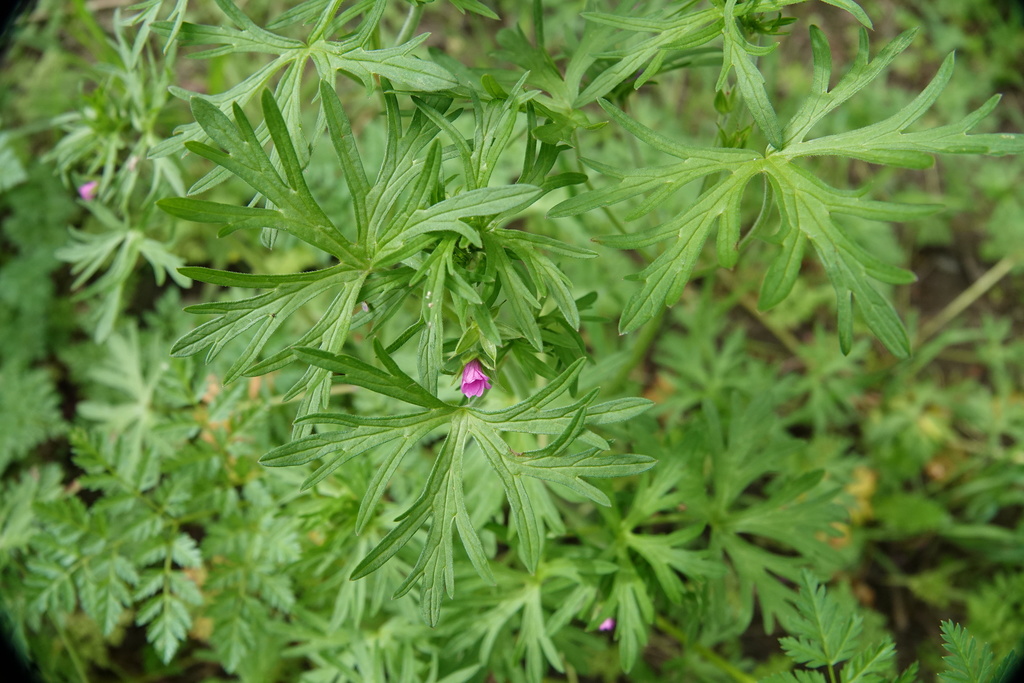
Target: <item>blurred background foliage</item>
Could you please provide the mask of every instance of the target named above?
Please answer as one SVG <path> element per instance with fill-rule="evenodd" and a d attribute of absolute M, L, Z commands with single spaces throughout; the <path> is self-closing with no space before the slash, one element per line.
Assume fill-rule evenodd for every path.
<path fill-rule="evenodd" d="M 559 502 L 568 532 L 554 510 L 546 558 L 535 576 L 512 564 L 500 567 L 495 589 L 466 573 L 437 630 L 422 624 L 414 604 L 388 597 L 415 558 L 402 555 L 366 580 L 347 581 L 357 562 L 388 530 L 373 526 L 352 536 L 352 522 L 373 467 L 356 459 L 311 495 L 298 492 L 304 473 L 258 466 L 259 455 L 287 441 L 293 409 L 280 398 L 299 376 L 290 368 L 221 387 L 233 352 L 211 360 L 169 357 L 171 343 L 197 324 L 182 305 L 225 297 L 218 288 L 189 281 L 175 270 L 185 264 L 248 272 L 294 272 L 324 266 L 323 256 L 286 237 L 268 251 L 254 232 L 217 240 L 211 229 L 154 210 L 155 198 L 180 195 L 210 167 L 195 156 L 150 157 L 151 150 L 192 115 L 166 88 L 221 93 L 254 71 L 251 56 L 229 54 L 202 60 L 149 29 L 147 12 L 172 12 L 186 3 L 143 3 L 142 9 L 100 0 L 41 0 L 22 22 L 4 60 L 0 101 L 0 583 L 6 630 L 33 655 L 47 680 L 445 680 L 570 680 L 740 680 L 730 666 L 756 679 L 787 668 L 768 614 L 736 590 L 732 615 L 706 612 L 715 599 L 701 583 L 666 587 L 621 530 L 710 523 L 722 508 L 738 519 L 779 495 L 805 471 L 827 473 L 802 499 L 835 490 L 838 505 L 821 503 L 819 528 L 800 530 L 826 547 L 813 562 L 850 610 L 862 610 L 867 634 L 896 639 L 900 669 L 919 659 L 925 677 L 941 669 L 940 620 L 962 622 L 1000 658 L 1024 641 L 1024 192 L 1024 158 L 957 157 L 920 171 L 877 169 L 857 160 L 816 159 L 818 177 L 841 186 L 868 184 L 879 199 L 945 204 L 942 213 L 894 227 L 847 219 L 870 251 L 916 272 L 919 281 L 891 292 L 913 338 L 914 356 L 899 363 L 873 339 L 860 337 L 847 357 L 837 352 L 832 289 L 819 265 L 808 262 L 792 296 L 768 312 L 757 310 L 756 292 L 770 253 L 754 244 L 732 273 L 701 262 L 680 303 L 627 337 L 614 328 L 629 291 L 617 283 L 636 268 L 633 253 L 598 247 L 601 262 L 561 260 L 576 296 L 598 295 L 582 312 L 582 336 L 592 359 L 579 386 L 654 400 L 653 410 L 608 432 L 662 463 L 648 475 L 604 485 L 615 504 L 607 511 Z M 999 91 L 1005 98 L 982 132 L 1024 130 L 1024 14 L 1017 4 L 994 0 L 863 0 L 877 45 L 914 26 L 922 32 L 889 73 L 819 125 L 821 135 L 867 125 L 911 100 L 953 49 L 958 72 L 925 123 L 955 121 Z M 631 116 L 693 143 L 742 134 L 745 126 L 715 112 L 716 63 L 697 54 L 687 68 L 667 69 L 644 87 L 611 93 Z M 857 21 L 835 6 L 809 1 L 786 10 L 798 19 L 776 53 L 760 61 L 781 115 L 791 114 L 810 85 L 808 23 L 823 28 L 840 67 L 856 48 Z M 430 49 L 501 76 L 503 47 L 515 38 L 522 2 L 485 0 L 498 19 L 429 3 L 420 24 Z M 694 503 L 715 485 L 677 471 L 717 441 L 747 440 L 760 466 L 736 501 Z M 526 214 L 522 228 L 576 245 L 615 231 L 614 217 L 600 211 L 554 221 L 543 214 L 563 197 L 551 195 Z M 664 163 L 659 153 L 608 127 L 586 133 L 584 155 L 621 168 Z M 779 544 L 755 531 L 709 532 L 738 568 L 760 553 L 787 561 L 813 551 Z M 332 216 L 352 203 L 326 144 L 311 153 L 306 178 Z M 382 104 L 354 84 L 340 95 L 368 159 L 384 154 L 374 124 Z M 547 50 L 557 55 L 575 29 L 583 3 L 566 1 L 545 7 Z M 658 615 L 651 630 L 616 613 L 639 584 L 656 596 Z M 366 392 L 333 397 L 359 415 L 385 414 L 385 401 Z M 250 0 L 245 13 L 263 26 L 295 4 L 281 0 Z M 507 549 L 508 532 L 497 509 L 485 525 L 484 545 Z M 230 179 L 205 197 L 240 204 L 252 193 Z M 189 22 L 222 22 L 214 3 L 188 3 Z M 643 220 L 655 224 L 694 199 L 683 191 Z M 427 442 L 412 460 L 410 477 L 425 478 L 435 449 Z M 398 34 L 405 3 L 393 2 L 384 13 L 382 32 Z M 467 467 L 468 491 L 485 503 L 494 486 Z M 632 648 L 635 664 L 627 678 L 609 647 Z M 595 626 L 615 613 L 621 630 L 613 637 Z M 295 329 L 307 329 L 323 310 L 300 313 Z M 96 199 L 83 200 L 75 188 L 96 180 Z M 512 182 L 520 154 L 495 173 Z M 396 479 L 390 507 L 411 496 Z"/>

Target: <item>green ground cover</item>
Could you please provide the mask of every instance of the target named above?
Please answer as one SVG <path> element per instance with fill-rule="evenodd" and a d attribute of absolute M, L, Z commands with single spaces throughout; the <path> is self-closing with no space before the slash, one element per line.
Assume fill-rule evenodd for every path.
<path fill-rule="evenodd" d="M 1019 45 L 1024 13 L 1010 2 L 802 0 L 582 2 L 331 0 L 233 2 L 41 0 L 16 26 L 0 74 L 0 603 L 3 630 L 48 681 L 421 681 L 968 682 L 995 682 L 1012 669 L 1024 638 L 1024 192 L 1024 66 Z"/>

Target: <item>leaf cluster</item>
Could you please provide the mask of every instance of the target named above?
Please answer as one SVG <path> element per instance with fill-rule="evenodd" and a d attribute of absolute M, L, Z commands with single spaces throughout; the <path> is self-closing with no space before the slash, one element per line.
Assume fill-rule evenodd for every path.
<path fill-rule="evenodd" d="M 306 0 L 262 22 L 274 4 L 145 0 L 107 22 L 83 4 L 34 16 L 31 36 L 73 41 L 74 60 L 39 49 L 53 76 L 47 121 L 0 132 L 0 322 L 0 550 L 3 626 L 53 680 L 116 675 L 170 679 L 212 669 L 245 681 L 529 681 L 608 678 L 618 668 L 634 680 L 903 681 L 939 667 L 939 637 L 946 642 L 944 681 L 996 680 L 1008 673 L 1021 598 L 1021 346 L 1013 335 L 1013 235 L 991 227 L 1018 218 L 1014 167 L 959 165 L 945 177 L 979 194 L 911 187 L 899 169 L 924 169 L 939 155 L 1020 153 L 1021 136 L 991 132 L 996 97 L 971 113 L 966 105 L 992 84 L 953 81 L 951 56 L 908 105 L 901 88 L 878 91 L 883 72 L 909 69 L 911 30 L 871 55 L 865 30 L 849 69 L 835 76 L 823 30 L 809 28 L 813 68 L 806 98 L 781 101 L 772 82 L 801 70 L 772 61 L 800 0 L 496 5 L 504 19 L 476 0 L 443 3 Z M 971 243 L 942 242 L 941 194 L 980 217 L 995 206 L 979 253 L 1000 263 L 937 315 L 915 289 L 906 331 L 887 288 L 937 274 L 954 255 L 972 266 Z M 867 611 L 844 593 L 897 592 L 920 614 L 968 608 L 970 633 L 948 621 L 916 653 L 922 664 L 897 675 L 882 597 Z M 781 635 L 782 654 L 757 663 L 745 654 L 760 632 Z M 486 395 L 460 393 L 459 376 L 471 362 L 489 377 Z M 872 22 L 853 0 L 826 0 L 868 29 Z M 858 314 L 891 353 L 853 336 Z M 95 178 L 99 196 L 74 203 L 75 186 Z M 195 48 L 206 72 L 185 69 L 177 53 Z M 58 85 L 82 77 L 90 85 L 71 101 Z M 919 233 L 886 224 L 930 218 Z M 834 350 L 833 299 L 843 357 Z M 765 273 L 759 293 L 744 271 Z"/>
<path fill-rule="evenodd" d="M 918 680 L 918 663 L 914 663 L 901 674 L 894 677 L 895 646 L 890 638 L 869 646 L 862 643 L 862 620 L 854 607 L 843 604 L 823 587 L 811 573 L 805 571 L 801 576 L 801 594 L 798 604 L 799 616 L 787 627 L 791 635 L 778 641 L 788 658 L 807 668 L 773 675 L 763 679 L 763 683 L 823 683 L 840 680 L 846 683 L 857 681 L 866 683 L 886 681 L 913 683 Z M 938 680 L 944 683 L 961 682 L 1008 681 L 1019 663 L 1013 652 L 997 664 L 988 645 L 980 643 L 958 624 L 945 620 L 941 625 L 945 670 L 938 674 Z"/>
<path fill-rule="evenodd" d="M 620 320 L 620 331 L 629 332 L 652 319 L 663 306 L 676 303 L 697 265 L 712 231 L 716 230 L 717 265 L 732 269 L 739 260 L 741 247 L 755 237 L 780 247 L 765 275 L 758 304 L 765 311 L 788 297 L 799 275 L 807 247 L 811 245 L 823 265 L 836 294 L 840 347 L 848 354 L 853 344 L 853 300 L 857 301 L 866 324 L 891 353 L 903 358 L 910 354 L 910 341 L 893 307 L 870 281 L 902 285 L 914 281 L 913 273 L 891 265 L 858 244 L 838 218 L 847 215 L 876 221 L 901 222 L 927 215 L 940 207 L 867 199 L 863 192 L 833 188 L 798 163 L 803 158 L 833 156 L 907 168 L 930 167 L 936 154 L 1016 154 L 1022 152 L 1022 138 L 1015 134 L 969 134 L 998 104 L 998 95 L 957 123 L 914 132 L 906 130 L 926 113 L 952 77 L 953 55 L 945 60 L 934 78 L 913 102 L 884 120 L 856 130 L 807 140 L 807 136 L 819 121 L 873 81 L 910 44 L 915 32 L 901 34 L 870 60 L 867 32 L 861 31 L 859 51 L 852 67 L 835 85 L 831 86 L 832 54 L 822 31 L 811 27 L 814 67 L 812 92 L 785 127 L 780 127 L 761 87 L 745 95 L 745 102 L 770 143 L 764 154 L 748 149 L 701 147 L 681 144 L 631 119 L 608 101 L 601 104 L 609 115 L 631 135 L 679 161 L 669 165 L 621 172 L 591 161 L 591 165 L 619 181 L 608 189 L 587 191 L 554 207 L 548 214 L 553 217 L 573 215 L 643 195 L 648 195 L 626 218 L 638 218 L 652 212 L 687 184 L 700 180 L 704 183 L 695 202 L 674 218 L 638 233 L 599 237 L 600 242 L 620 249 L 640 249 L 673 238 L 673 242 L 634 278 L 644 283 L 627 303 Z M 762 219 L 770 206 L 778 212 L 780 227 L 772 234 L 765 234 L 761 218 L 742 235 L 741 206 L 747 186 L 758 175 L 764 178 Z"/>

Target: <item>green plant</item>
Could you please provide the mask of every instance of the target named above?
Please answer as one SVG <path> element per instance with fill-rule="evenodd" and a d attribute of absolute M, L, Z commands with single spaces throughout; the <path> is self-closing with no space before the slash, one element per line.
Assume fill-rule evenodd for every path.
<path fill-rule="evenodd" d="M 867 646 L 862 644 L 862 619 L 851 605 L 843 605 L 825 591 L 811 574 L 805 571 L 801 578 L 801 599 L 798 605 L 799 615 L 789 630 L 794 635 L 785 637 L 779 641 L 788 658 L 806 669 L 774 675 L 764 679 L 765 683 L 804 683 L 832 681 L 873 681 L 894 680 L 905 683 L 917 680 L 917 664 L 913 665 L 896 678 L 892 678 L 895 652 L 891 639 Z M 938 680 L 947 683 L 966 681 L 1007 681 L 1016 662 L 1012 653 L 997 664 L 987 645 L 980 644 L 961 627 L 950 622 L 943 622 L 941 626 L 942 637 L 947 654 L 944 658 L 945 670 L 939 674 Z M 845 661 L 841 671 L 836 666 Z M 810 669 L 825 669 L 822 673 Z"/>
<path fill-rule="evenodd" d="M 905 27 L 872 57 L 869 2 L 773 0 L 556 5 L 310 0 L 293 5 L 145 1 L 111 17 L 45 3 L 40 15 L 74 33 L 90 83 L 64 112 L 11 109 L 0 152 L 17 162 L 2 180 L 3 231 L 0 317 L 15 330 L 4 340 L 2 474 L 0 585 L 9 630 L 50 678 L 483 681 L 600 680 L 802 681 L 882 681 L 895 677 L 895 641 L 913 666 L 894 679 L 989 680 L 1009 671 L 1013 604 L 985 631 L 975 615 L 1004 585 L 1018 593 L 1022 521 L 1020 351 L 1010 301 L 1020 258 L 997 222 L 1020 218 L 1010 182 L 979 175 L 985 199 L 974 206 L 950 188 L 951 199 L 987 225 L 971 254 L 996 264 L 935 307 L 923 298 L 912 269 L 928 274 L 928 246 L 954 252 L 932 165 L 938 155 L 1014 157 L 1024 146 L 992 96 L 974 109 L 941 94 L 980 96 L 953 76 L 953 56 L 933 60 L 911 48 L 918 31 Z M 857 30 L 856 47 L 841 77 L 831 72 L 846 29 Z M 39 215 L 46 239 L 30 238 L 37 197 L 65 192 Z M 801 42 L 814 60 L 809 72 L 775 48 Z M 906 600 L 932 640 L 908 642 Z M 783 657 L 757 637 L 781 630 Z M 989 163 L 1019 178 L 1020 161 L 1010 158 Z M 955 620 L 992 640 L 982 647 Z M 145 636 L 145 655 L 124 653 Z M 948 659 L 938 659 L 938 622 Z"/>

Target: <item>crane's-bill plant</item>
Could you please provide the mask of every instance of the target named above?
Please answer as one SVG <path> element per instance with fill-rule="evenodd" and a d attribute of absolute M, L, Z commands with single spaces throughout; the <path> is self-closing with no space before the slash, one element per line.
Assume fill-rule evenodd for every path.
<path fill-rule="evenodd" d="M 596 502 L 608 504 L 605 495 L 579 477 L 634 475 L 654 463 L 645 456 L 598 456 L 609 445 L 585 426 L 626 419 L 647 407 L 643 399 L 621 399 L 595 406 L 596 390 L 566 406 L 541 410 L 570 389 L 584 361 L 579 358 L 539 393 L 503 411 L 485 412 L 449 404 L 436 397 L 443 359 L 445 306 L 456 308 L 458 321 L 481 337 L 490 333 L 490 363 L 498 362 L 503 339 L 490 307 L 501 290 L 518 326 L 504 333 L 525 339 L 539 352 L 545 347 L 532 309 L 540 306 L 504 251 L 509 250 L 540 271 L 531 282 L 536 292 L 549 286 L 572 335 L 580 318 L 564 276 L 539 249 L 545 247 L 579 256 L 593 255 L 551 240 L 522 238 L 501 225 L 561 182 L 485 187 L 497 154 L 473 156 L 464 140 L 463 168 L 474 171 L 465 191 L 441 199 L 441 145 L 428 142 L 440 132 L 422 102 L 405 132 L 392 95 L 388 150 L 376 182 L 371 187 L 351 137 L 351 127 L 330 87 L 323 82 L 319 90 L 354 203 L 354 233 L 347 237 L 319 207 L 306 186 L 290 136 L 272 95 L 261 98 L 267 125 L 285 169 L 285 180 L 277 173 L 241 109 L 236 106 L 234 123 L 202 99 L 193 99 L 193 110 L 207 133 L 229 150 L 227 155 L 201 143 L 187 142 L 187 147 L 243 177 L 278 208 L 234 207 L 193 199 L 161 200 L 161 207 L 179 217 L 205 222 L 228 223 L 221 233 L 273 225 L 336 258 L 338 264 L 315 272 L 270 277 L 189 268 L 188 277 L 215 283 L 275 289 L 270 293 L 230 304 L 202 304 L 193 311 L 221 314 L 178 341 L 175 353 L 218 352 L 228 340 L 259 324 L 258 330 L 225 379 L 265 373 L 298 359 L 310 368 L 287 396 L 304 392 L 295 432 L 296 440 L 263 456 L 268 466 L 303 465 L 314 460 L 324 461 L 303 485 L 311 488 L 353 457 L 396 440 L 363 503 L 356 531 L 361 531 L 407 451 L 429 433 L 444 425 L 450 430 L 423 492 L 403 520 L 357 568 L 355 579 L 381 566 L 431 518 L 431 532 L 412 574 L 395 595 L 404 595 L 422 574 L 424 615 L 432 625 L 439 618 L 441 586 L 453 593 L 452 526 L 454 522 L 474 566 L 487 577 L 491 574 L 462 499 L 462 459 L 471 436 L 503 482 L 526 566 L 535 569 L 545 528 L 520 480 L 523 475 L 562 483 Z M 386 349 L 375 340 L 375 354 L 384 371 L 340 353 L 350 330 L 390 317 L 418 289 L 423 319 Z M 342 374 L 346 382 L 427 410 L 388 418 L 324 414 L 333 374 Z M 266 359 L 255 360 L 272 333 L 305 303 L 320 294 L 333 298 L 322 317 L 299 341 Z M 418 333 L 420 384 L 407 375 L 390 356 Z M 518 454 L 499 435 L 503 431 L 555 436 L 549 444 Z M 346 429 L 311 435 L 312 424 L 338 424 Z M 515 110 L 506 105 L 495 118 L 501 125 Z M 443 117 L 449 104 L 445 99 L 432 116 Z M 509 94 L 514 107 L 520 91 Z M 476 225 L 459 219 L 477 217 Z M 471 257 L 477 268 L 466 268 Z"/>
<path fill-rule="evenodd" d="M 922 668 L 947 681 L 996 681 L 1014 666 L 945 617 L 960 615 L 930 585 L 1016 586 L 1024 541 L 1019 391 L 1024 354 L 1006 317 L 975 330 L 940 329 L 1024 260 L 1008 256 L 923 327 L 904 298 L 916 278 L 896 245 L 913 246 L 913 234 L 889 225 L 938 218 L 943 198 L 902 185 L 943 155 L 1009 156 L 1024 152 L 1024 134 L 989 132 L 999 95 L 951 116 L 942 92 L 957 89 L 952 53 L 927 81 L 879 100 L 880 88 L 913 52 L 914 27 L 875 49 L 867 2 L 787 0 L 541 3 L 304 0 L 275 15 L 273 2 L 145 0 L 100 22 L 79 2 L 80 49 L 98 56 L 86 90 L 46 124 L 60 138 L 40 162 L 16 157 L 41 126 L 0 133 L 0 158 L 17 161 L 0 179 L 2 257 L 0 395 L 0 585 L 12 635 L 53 676 L 190 677 L 193 664 L 247 681 L 475 681 L 610 680 L 618 669 L 639 680 L 912 683 Z M 947 651 L 897 673 L 891 630 L 871 616 L 871 582 L 936 607 L 930 626 Z M 809 37 L 805 87 L 778 88 L 779 41 L 793 31 Z M 859 32 L 849 67 L 833 75 L 835 32 L 799 23 L 809 10 Z M 786 634 L 774 658 L 755 664 L 747 649 L 751 630 Z M 112 651 L 142 629 L 154 655 L 122 668 Z M 963 382 L 923 377 L 937 357 L 972 366 Z M 41 208 L 32 187 L 49 194 L 62 182 L 69 197 Z M 1006 615 L 993 621 L 1002 646 L 1017 632 Z M 931 543 L 940 569 L 913 564 Z M 756 341 L 740 308 L 773 338 Z"/>
<path fill-rule="evenodd" d="M 949 54 L 931 83 L 910 103 L 890 117 L 860 129 L 810 139 L 806 137 L 823 118 L 877 78 L 890 63 L 910 45 L 916 30 L 903 33 L 870 60 L 867 30 L 861 30 L 857 56 L 851 69 L 831 87 L 832 55 L 822 30 L 810 27 L 814 62 L 812 91 L 789 122 L 782 127 L 760 82 L 750 75 L 749 56 L 727 48 L 724 55 L 735 59 L 739 93 L 769 142 L 766 151 L 684 145 L 633 120 L 610 103 L 602 103 L 607 113 L 631 135 L 680 161 L 671 165 L 619 171 L 594 161 L 594 168 L 620 181 L 610 188 L 590 190 L 558 205 L 548 214 L 554 217 L 571 215 L 646 194 L 647 198 L 630 211 L 626 219 L 638 218 L 655 210 L 687 184 L 710 177 L 695 202 L 676 217 L 640 233 L 599 237 L 602 244 L 634 250 L 672 238 L 676 240 L 635 277 L 644 284 L 628 301 L 620 321 L 621 332 L 633 331 L 653 318 L 663 306 L 678 301 L 714 229 L 718 266 L 734 268 L 745 243 L 755 236 L 780 247 L 765 274 L 758 304 L 763 311 L 787 298 L 800 274 L 805 250 L 810 244 L 822 263 L 836 294 L 839 340 L 845 354 L 853 345 L 853 301 L 857 302 L 867 326 L 894 355 L 907 358 L 911 351 L 909 338 L 892 304 L 872 285 L 872 280 L 890 284 L 905 284 L 915 281 L 912 272 L 889 264 L 857 243 L 835 216 L 852 216 L 884 222 L 905 222 L 940 210 L 940 206 L 866 199 L 865 192 L 832 187 L 799 163 L 802 159 L 825 155 L 858 159 L 874 164 L 927 169 L 936 154 L 1017 154 L 1024 150 L 1024 139 L 1018 134 L 967 134 L 996 108 L 998 94 L 957 123 L 907 133 L 907 129 L 926 113 L 952 77 L 954 58 Z M 774 234 L 765 234 L 760 220 L 744 233 L 741 210 L 745 187 L 756 177 L 764 177 L 762 211 L 777 210 L 781 221 Z M 738 37 L 734 28 L 725 32 L 727 46 Z M 729 65 L 725 65 L 717 86 L 725 87 Z M 727 1 L 726 12 L 736 4 Z"/>

